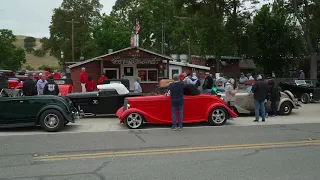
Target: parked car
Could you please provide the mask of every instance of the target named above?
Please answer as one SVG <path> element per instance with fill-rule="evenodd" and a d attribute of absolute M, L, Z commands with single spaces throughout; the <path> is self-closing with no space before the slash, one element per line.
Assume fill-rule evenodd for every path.
<path fill-rule="evenodd" d="M 67 79 L 68 78 L 64 79 L 54 79 L 54 81 L 58 84 L 60 95 L 61 96 L 65 97 L 66 96 L 71 93 L 72 93 L 73 89 L 73 81 L 71 79 Z"/>
<path fill-rule="evenodd" d="M 310 80 L 295 80 L 291 82 L 280 82 L 279 85 L 282 89 L 283 90 L 289 90 L 294 96 L 300 100 L 301 100 L 302 103 L 307 104 L 311 102 L 318 101 L 320 100 L 320 87 L 316 87 Z"/>
<path fill-rule="evenodd" d="M 92 115 L 114 115 L 119 108 L 123 106 L 124 100 L 127 97 L 143 96 L 143 93 L 138 93 L 130 92 L 123 84 L 119 83 L 108 84 L 98 85 L 97 87 L 99 91 L 92 92 L 76 93 L 72 93 L 67 95 L 67 96 L 79 110 L 83 111 L 84 114 L 89 116 Z"/>
<path fill-rule="evenodd" d="M 120 122 L 125 124 L 128 128 L 133 129 L 141 128 L 145 122 L 153 124 L 172 124 L 171 115 L 170 97 L 166 94 L 164 95 L 149 96 L 137 97 L 130 97 L 126 98 L 123 107 L 119 108 L 116 114 L 120 120 Z M 229 117 L 238 117 L 232 110 L 227 107 L 221 99 L 216 96 L 209 95 L 205 94 L 200 94 L 199 90 L 193 85 L 185 85 L 184 94 L 184 100 L 183 123 L 188 123 L 207 122 L 211 125 L 215 125 L 217 126 L 224 125 Z"/>
<path fill-rule="evenodd" d="M 20 75 L 14 74 L 16 73 L 10 70 L 0 70 L 0 72 L 1 72 L 8 78 L 18 78 L 20 82 L 21 81 L 25 81 L 27 78 L 27 76 L 25 75 Z"/>
<path fill-rule="evenodd" d="M 238 88 L 239 88 L 236 94 L 236 98 L 234 110 L 237 114 L 250 114 L 254 113 L 255 109 L 254 102 L 254 96 L 252 92 L 251 91 L 252 87 L 252 83 L 241 83 L 243 84 L 239 84 Z M 277 109 L 279 114 L 282 115 L 290 115 L 292 111 L 292 109 L 298 109 L 299 105 L 298 100 L 294 98 L 293 94 L 289 91 L 283 91 L 285 92 L 280 92 L 281 94 L 280 102 L 278 103 L 278 107 Z M 267 103 L 267 110 L 270 111 L 271 109 L 271 103 L 269 100 Z M 220 93 L 222 99 L 226 98 L 225 97 L 225 93 Z"/>
<path fill-rule="evenodd" d="M 76 119 L 80 119 L 80 114 L 77 109 L 73 106 L 72 102 L 66 98 L 57 96 L 22 96 L 21 97 L 22 93 L 20 89 L 2 89 L 0 93 L 0 128 L 9 127 L 36 126 L 40 125 L 43 129 L 49 132 L 55 132 L 60 130 L 66 125 L 70 122 L 74 123 Z"/>

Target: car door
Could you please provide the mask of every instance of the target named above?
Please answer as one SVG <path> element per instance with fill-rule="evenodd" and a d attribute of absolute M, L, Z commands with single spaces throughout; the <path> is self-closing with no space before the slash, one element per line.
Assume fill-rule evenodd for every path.
<path fill-rule="evenodd" d="M 40 98 L 43 96 L 24 96 L 22 102 L 20 99 L 20 105 L 22 109 L 21 108 L 20 112 L 23 113 L 24 120 L 22 120 L 26 123 L 31 123 L 35 122 L 38 114 L 41 109 L 45 106 L 50 103 L 53 103 L 54 101 L 53 99 L 45 98 Z"/>
<path fill-rule="evenodd" d="M 207 104 L 207 102 L 204 102 L 205 99 L 201 98 L 201 96 L 186 96 L 185 94 L 184 99 L 183 122 L 196 122 L 202 120 L 203 120 L 203 114 L 206 114 L 207 107 L 204 107 L 205 104 Z"/>
<path fill-rule="evenodd" d="M 26 103 L 25 102 L 25 97 L 7 97 L 1 102 L 4 103 L 1 110 L 4 123 L 7 124 L 17 124 L 28 123 L 30 122 L 29 115 L 30 113 L 29 108 L 30 108 L 28 104 Z"/>

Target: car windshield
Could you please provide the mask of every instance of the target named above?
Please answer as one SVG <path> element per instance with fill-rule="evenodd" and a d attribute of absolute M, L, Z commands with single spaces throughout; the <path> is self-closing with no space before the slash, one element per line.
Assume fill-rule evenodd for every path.
<path fill-rule="evenodd" d="M 295 83 L 298 85 L 306 85 L 307 84 L 305 80 L 295 80 Z"/>
<path fill-rule="evenodd" d="M 251 92 L 252 86 L 253 85 L 249 85 L 241 84 L 238 86 L 238 90 L 241 91 L 247 92 Z"/>

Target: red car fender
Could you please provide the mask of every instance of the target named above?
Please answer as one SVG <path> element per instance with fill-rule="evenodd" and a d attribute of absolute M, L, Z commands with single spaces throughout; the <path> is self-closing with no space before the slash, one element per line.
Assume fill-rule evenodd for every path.
<path fill-rule="evenodd" d="M 122 112 L 123 114 L 123 109 L 125 108 L 122 107 L 117 110 L 115 115 L 120 119 Z"/>
<path fill-rule="evenodd" d="M 223 103 L 215 103 L 210 106 L 209 107 L 207 110 L 207 114 L 206 112 L 207 117 L 209 117 L 209 115 L 212 110 L 213 109 L 217 107 L 221 107 L 225 108 L 228 112 L 230 116 L 235 118 L 239 116 L 227 106 Z"/>
<path fill-rule="evenodd" d="M 70 85 L 58 85 L 61 96 L 66 96 L 68 94 L 72 92 L 72 86 Z"/>
<path fill-rule="evenodd" d="M 122 113 L 120 114 L 122 115 L 118 116 L 120 120 L 120 122 L 123 122 L 123 119 L 128 115 L 132 113 L 136 113 L 140 114 L 146 119 L 152 118 L 149 114 L 145 113 L 145 112 L 135 108 L 129 108 L 129 109 L 121 113 L 120 108 L 117 112 L 117 114 L 119 110 L 119 114 Z M 122 106 L 122 111 L 123 111 L 123 107 Z"/>

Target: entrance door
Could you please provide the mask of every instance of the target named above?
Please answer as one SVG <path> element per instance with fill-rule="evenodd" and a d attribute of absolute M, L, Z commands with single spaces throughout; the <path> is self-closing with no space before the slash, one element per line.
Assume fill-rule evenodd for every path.
<path fill-rule="evenodd" d="M 110 79 L 119 79 L 119 69 L 117 68 L 104 68 L 104 72 L 107 78 Z"/>
<path fill-rule="evenodd" d="M 136 65 L 122 65 L 121 68 L 121 75 L 123 79 L 128 79 L 130 83 L 130 90 L 134 90 L 134 83 L 136 79 L 137 75 L 136 74 Z"/>

